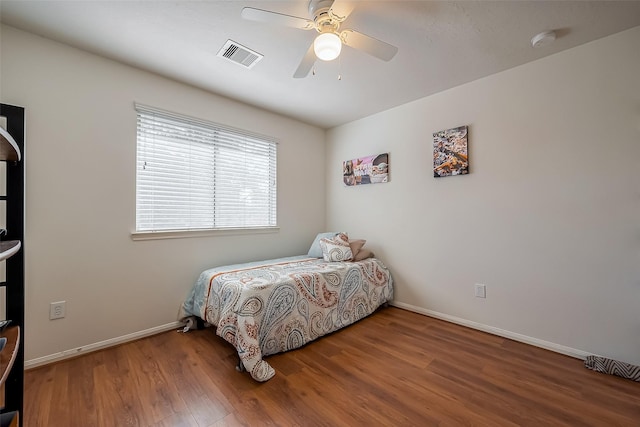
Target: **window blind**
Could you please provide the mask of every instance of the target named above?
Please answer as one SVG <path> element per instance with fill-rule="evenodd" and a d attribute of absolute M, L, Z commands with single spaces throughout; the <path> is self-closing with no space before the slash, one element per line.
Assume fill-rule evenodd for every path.
<path fill-rule="evenodd" d="M 276 171 L 277 143 L 270 138 L 141 105 L 136 103 L 137 120 L 136 230 L 144 231 L 244 228 L 276 226 Z"/>

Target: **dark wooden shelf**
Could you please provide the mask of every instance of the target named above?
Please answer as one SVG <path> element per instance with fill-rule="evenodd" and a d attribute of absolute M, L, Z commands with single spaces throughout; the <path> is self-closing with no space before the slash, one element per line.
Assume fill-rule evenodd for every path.
<path fill-rule="evenodd" d="M 1 336 L 7 338 L 7 342 L 0 354 L 0 386 L 3 385 L 15 361 L 18 351 L 20 343 L 20 329 L 17 325 L 6 329 Z"/>
<path fill-rule="evenodd" d="M 0 241 L 0 261 L 4 260 L 8 258 L 17 253 L 21 246 L 21 242 L 17 240 L 12 240 L 10 241 Z"/>
<path fill-rule="evenodd" d="M 23 417 L 20 417 L 24 407 L 24 344 L 24 302 L 25 298 L 24 279 L 24 253 L 22 249 L 24 238 L 25 203 L 24 194 L 25 171 L 23 158 L 25 129 L 25 116 L 23 107 L 0 103 L 0 116 L 6 120 L 6 128 L 0 126 L 0 162 L 6 162 L 5 174 L 6 192 L 0 199 L 6 201 L 2 206 L 6 223 L 2 226 L 10 230 L 10 240 L 0 242 L 0 261 L 4 260 L 6 264 L 6 279 L 0 285 L 5 292 L 4 305 L 6 319 L 12 319 L 11 327 L 0 333 L 8 341 L 0 354 L 0 427 L 23 427 Z"/>

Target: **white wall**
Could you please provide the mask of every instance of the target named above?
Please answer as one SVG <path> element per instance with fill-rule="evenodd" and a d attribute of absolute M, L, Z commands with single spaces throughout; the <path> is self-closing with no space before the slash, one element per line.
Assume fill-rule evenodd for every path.
<path fill-rule="evenodd" d="M 396 282 L 396 302 L 420 310 L 434 312 L 556 344 L 640 365 L 640 83 L 640 26 L 627 31 L 327 131 L 327 228 L 345 230 L 353 237 L 369 239 L 367 244 L 391 269 Z M 432 132 L 469 124 L 470 175 L 435 179 L 432 175 Z M 346 188 L 341 181 L 342 160 L 389 151 L 391 183 Z M 474 282 L 487 284 L 487 299 L 474 298 Z"/>
<path fill-rule="evenodd" d="M 315 234 L 325 228 L 324 130 L 236 102 L 3 25 L 2 32 L 0 82 L 2 90 L 2 102 L 26 107 L 26 160 L 27 179 L 25 255 L 26 259 L 26 359 L 30 360 L 166 324 L 175 321 L 179 306 L 200 271 L 216 265 L 306 253 Z M 130 233 L 135 227 L 135 190 L 136 116 L 133 106 L 134 101 L 278 138 L 278 233 L 152 241 L 132 241 Z M 49 302 L 67 300 L 67 318 L 48 321 Z"/>

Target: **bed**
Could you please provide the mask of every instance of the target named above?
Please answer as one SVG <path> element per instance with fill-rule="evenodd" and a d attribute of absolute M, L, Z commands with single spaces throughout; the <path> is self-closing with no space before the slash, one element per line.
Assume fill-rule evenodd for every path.
<path fill-rule="evenodd" d="M 378 258 L 368 258 L 358 261 L 325 261 L 325 259 L 302 255 L 265 261 L 214 268 L 202 272 L 190 292 L 182 307 L 181 316 L 182 320 L 195 316 L 216 327 L 216 333 L 236 348 L 241 366 L 257 381 L 267 381 L 275 375 L 275 371 L 263 358 L 270 355 L 298 348 L 322 336 L 347 326 L 371 314 L 378 308 L 393 298 L 393 282 L 389 271 Z"/>

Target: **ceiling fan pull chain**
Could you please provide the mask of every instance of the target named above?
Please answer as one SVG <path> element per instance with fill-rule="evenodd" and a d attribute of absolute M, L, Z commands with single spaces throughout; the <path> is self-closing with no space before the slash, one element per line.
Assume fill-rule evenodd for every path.
<path fill-rule="evenodd" d="M 339 66 L 338 75 L 338 80 L 340 81 L 342 80 L 341 69 L 341 58 L 339 55 L 338 60 L 338 68 Z"/>

